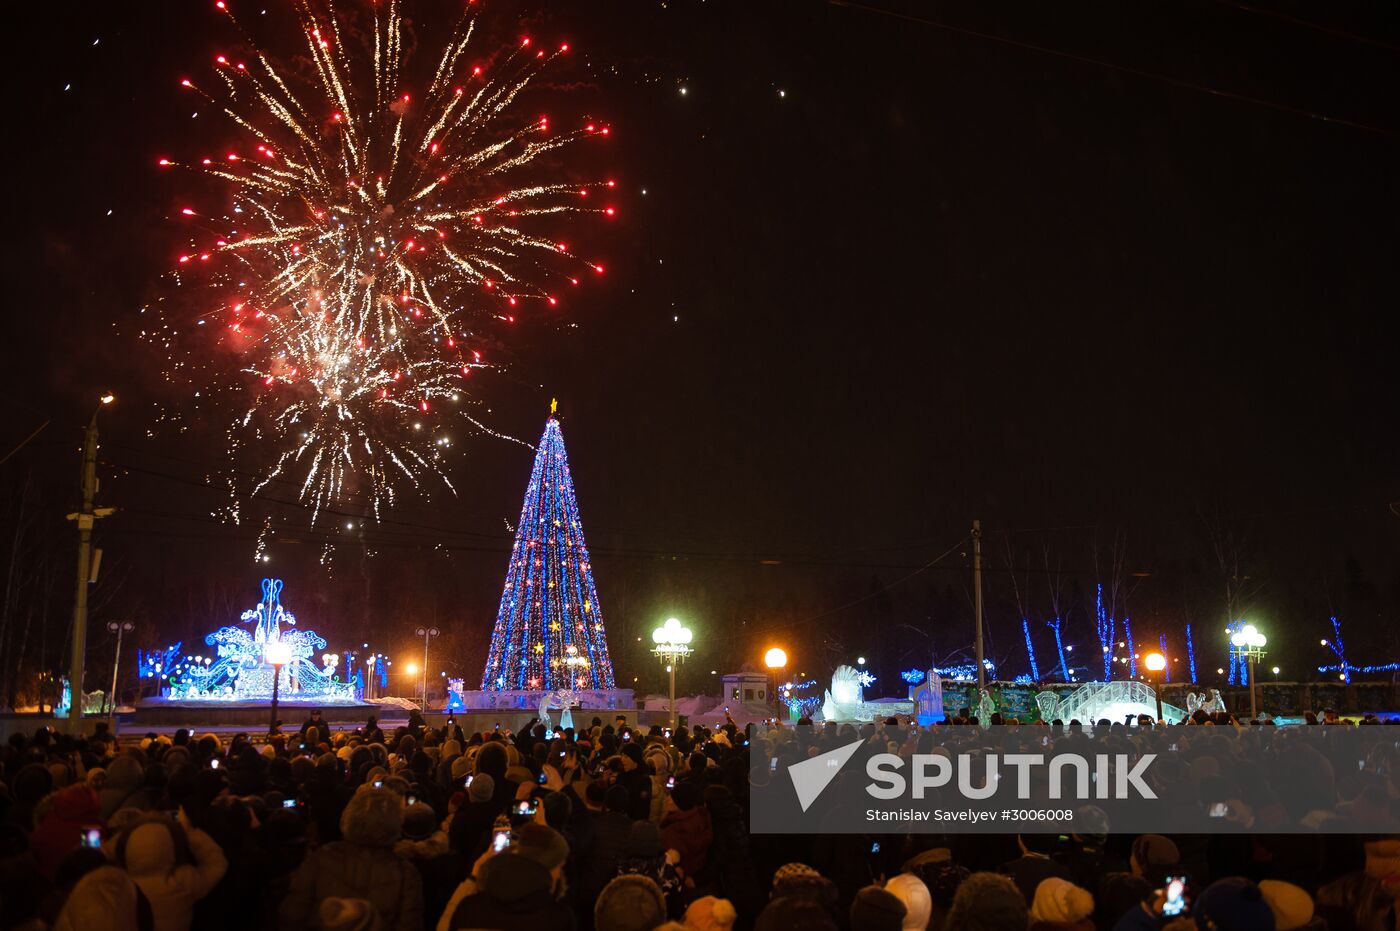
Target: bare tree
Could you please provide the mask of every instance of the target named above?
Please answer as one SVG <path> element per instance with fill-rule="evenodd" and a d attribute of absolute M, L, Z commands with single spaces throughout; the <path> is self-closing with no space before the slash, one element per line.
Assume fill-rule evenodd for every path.
<path fill-rule="evenodd" d="M 1069 681 L 1069 674 L 1063 640 L 1062 627 L 1064 615 L 1062 610 L 1064 581 L 1061 560 L 1057 556 L 1054 569 L 1051 569 L 1050 545 L 1047 537 L 1042 548 L 1052 618 L 1045 623 L 1054 630 L 1060 673 L 1062 681 Z"/>

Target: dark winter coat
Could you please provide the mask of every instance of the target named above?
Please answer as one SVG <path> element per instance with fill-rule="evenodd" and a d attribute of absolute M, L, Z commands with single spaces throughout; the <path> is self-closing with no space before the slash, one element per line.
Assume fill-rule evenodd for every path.
<path fill-rule="evenodd" d="M 383 931 L 421 931 L 423 924 L 423 893 L 421 877 L 413 865 L 388 847 L 372 847 L 345 841 L 338 841 L 323 846 L 308 857 L 294 875 L 290 888 L 279 911 L 279 926 L 285 931 L 298 931 L 317 926 L 319 905 L 329 896 L 368 900 L 378 917 Z"/>
<path fill-rule="evenodd" d="M 449 930 L 490 928 L 502 931 L 573 931 L 577 924 L 569 908 L 553 896 L 553 881 L 548 870 L 527 857 L 507 854 L 490 858 L 479 869 L 476 891 L 460 901 L 448 925 Z"/>
<path fill-rule="evenodd" d="M 593 843 L 591 852 L 587 858 L 579 863 L 577 880 L 582 898 L 587 901 L 592 901 L 602 889 L 617 873 L 619 863 L 626 854 L 631 832 L 632 821 L 623 812 L 609 811 L 592 814 L 593 830 Z"/>

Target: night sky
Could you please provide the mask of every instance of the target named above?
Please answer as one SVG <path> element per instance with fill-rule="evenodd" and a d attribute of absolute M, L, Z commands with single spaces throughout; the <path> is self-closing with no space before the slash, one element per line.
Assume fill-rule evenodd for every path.
<path fill-rule="evenodd" d="M 659 689 L 663 676 L 635 639 L 672 613 L 697 629 L 697 673 L 735 669 L 777 642 L 814 675 L 864 653 L 890 692 L 898 672 L 967 647 L 972 636 L 967 527 L 979 517 L 987 530 L 990 654 L 1010 673 L 1026 671 L 1019 616 L 1029 614 L 1047 666 L 1050 566 L 1061 568 L 1068 642 L 1092 642 L 1087 608 L 1119 541 L 1126 609 L 1141 637 L 1209 629 L 1203 668 L 1223 659 L 1224 587 L 1211 536 L 1240 541 L 1246 613 L 1276 641 L 1275 660 L 1300 676 L 1331 656 L 1316 645 L 1334 612 L 1348 625 L 1353 663 L 1400 660 L 1400 392 L 1396 385 L 1400 22 L 1362 4 L 955 4 L 880 0 L 879 8 L 787 1 L 488 3 L 484 17 L 503 40 L 528 32 L 579 50 L 554 74 L 551 112 L 607 119 L 614 138 L 585 159 L 619 179 L 617 221 L 576 227 L 609 272 L 553 320 L 525 320 L 507 335 L 508 367 L 476 382 L 490 426 L 533 443 L 557 395 L 620 684 Z M 44 633 L 28 643 L 51 663 L 67 634 L 78 441 L 95 396 L 110 386 L 120 403 L 103 414 L 102 502 L 122 510 L 99 528 L 104 560 L 93 623 L 130 616 L 146 645 L 195 640 L 255 602 L 264 571 L 285 578 L 287 606 L 337 644 L 364 638 L 393 653 L 425 619 L 444 627 L 442 668 L 478 681 L 532 451 L 483 436 L 457 446 L 456 497 L 430 484 L 378 524 L 350 534 L 292 504 L 261 503 L 278 530 L 266 565 L 252 562 L 256 520 L 235 528 L 210 516 L 226 499 L 217 471 L 230 466 L 218 430 L 158 431 L 157 411 L 181 404 L 136 319 L 175 256 L 182 188 L 153 166 L 162 153 L 218 144 L 230 130 L 177 92 L 231 37 L 210 2 L 153 0 L 138 4 L 37 4 L 19 15 L 11 95 L 8 336 L 0 440 L 6 453 L 46 420 L 50 425 L 0 467 L 6 541 L 23 525 L 21 596 Z M 424 47 L 445 36 L 451 2 L 405 2 Z M 285 0 L 232 0 L 243 19 L 286 17 Z"/>

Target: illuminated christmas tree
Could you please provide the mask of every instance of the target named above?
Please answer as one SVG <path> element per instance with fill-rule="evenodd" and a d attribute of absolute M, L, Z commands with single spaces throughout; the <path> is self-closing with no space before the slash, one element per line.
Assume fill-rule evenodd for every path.
<path fill-rule="evenodd" d="M 514 542 L 482 684 L 482 691 L 533 690 L 613 689 L 615 685 L 605 631 L 560 426 L 553 405 L 538 447 Z"/>

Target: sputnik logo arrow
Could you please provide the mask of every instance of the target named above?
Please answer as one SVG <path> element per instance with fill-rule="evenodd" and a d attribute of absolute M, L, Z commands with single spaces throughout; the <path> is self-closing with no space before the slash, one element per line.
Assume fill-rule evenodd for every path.
<path fill-rule="evenodd" d="M 819 755 L 789 767 L 789 771 L 801 808 L 805 812 L 840 771 L 862 744 L 861 739 L 839 748 Z"/>

